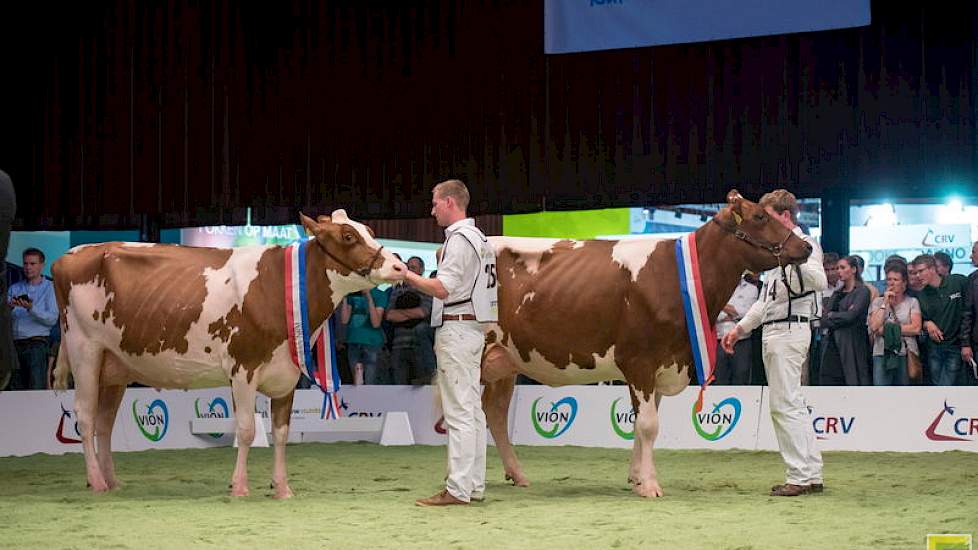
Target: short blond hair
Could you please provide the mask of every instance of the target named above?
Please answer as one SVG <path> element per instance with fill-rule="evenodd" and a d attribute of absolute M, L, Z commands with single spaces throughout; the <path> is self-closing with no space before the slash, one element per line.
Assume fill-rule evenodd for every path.
<path fill-rule="evenodd" d="M 758 204 L 765 208 L 769 206 L 777 213 L 789 212 L 793 223 L 797 224 L 797 215 L 799 210 L 797 200 L 794 194 L 784 189 L 777 189 L 762 196 Z"/>
<path fill-rule="evenodd" d="M 462 210 L 466 210 L 470 200 L 470 195 L 468 189 L 462 181 L 457 179 L 449 179 L 438 184 L 432 189 L 435 196 L 440 198 L 451 197 Z"/>

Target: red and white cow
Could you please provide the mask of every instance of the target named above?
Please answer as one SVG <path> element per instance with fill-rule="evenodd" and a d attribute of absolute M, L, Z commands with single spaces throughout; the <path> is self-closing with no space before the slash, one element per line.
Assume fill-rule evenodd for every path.
<path fill-rule="evenodd" d="M 618 241 L 579 241 L 546 239 L 491 237 L 497 254 L 499 323 L 489 328 L 481 375 L 486 386 L 482 399 L 488 424 L 504 464 L 506 476 L 518 485 L 529 485 L 509 440 L 507 418 L 517 372 L 551 386 L 623 380 L 628 384 L 636 416 L 634 444 L 629 479 L 639 496 L 661 496 L 652 451 L 659 424 L 657 407 L 661 395 L 675 395 L 688 386 L 693 363 L 679 287 L 674 239 L 642 238 Z M 726 207 L 695 232 L 709 319 L 715 319 L 731 296 L 745 270 L 760 272 L 783 264 L 804 262 L 812 251 L 810 246 L 768 215 L 763 208 L 731 190 Z"/>
<path fill-rule="evenodd" d="M 200 388 L 231 384 L 239 445 L 231 486 L 232 496 L 248 495 L 247 455 L 255 434 L 254 411 L 257 390 L 270 397 L 275 448 L 273 478 L 277 499 L 292 496 L 287 480 L 285 452 L 295 385 L 300 374 L 291 358 L 287 338 L 284 247 L 254 246 L 229 249 L 204 248 L 138 243 L 108 243 L 75 247 L 51 266 L 64 330 L 55 378 L 64 388 L 69 369 L 75 380 L 75 412 L 82 438 L 88 483 L 95 492 L 107 491 L 117 485 L 111 453 L 112 426 L 126 387 L 131 381 L 158 388 Z M 306 242 L 306 275 L 310 325 L 317 328 L 329 317 L 345 295 L 386 282 L 402 281 L 406 267 L 375 240 L 369 229 L 339 210 L 315 220 L 300 214 L 302 225 L 315 238 Z"/>

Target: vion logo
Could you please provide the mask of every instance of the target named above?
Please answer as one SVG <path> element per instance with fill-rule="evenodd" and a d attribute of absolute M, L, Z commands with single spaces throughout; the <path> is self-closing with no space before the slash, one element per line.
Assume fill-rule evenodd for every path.
<path fill-rule="evenodd" d="M 575 398 L 567 396 L 554 403 L 548 408 L 544 407 L 538 409 L 538 404 L 542 397 L 535 400 L 532 405 L 531 412 L 531 418 L 534 428 L 540 436 L 550 439 L 558 437 L 567 431 L 573 423 L 577 414 L 578 404 Z"/>
<path fill-rule="evenodd" d="M 619 410 L 619 403 L 623 398 L 617 398 L 611 403 L 610 418 L 612 429 L 620 438 L 627 440 L 634 440 L 634 425 L 636 413 L 633 407 L 629 407 L 624 410 Z M 630 425 L 630 429 L 625 428 Z"/>
<path fill-rule="evenodd" d="M 922 240 L 922 246 L 930 248 L 939 247 L 952 245 L 954 242 L 955 234 L 935 233 L 933 229 L 929 228 Z"/>
<path fill-rule="evenodd" d="M 946 414 L 952 418 L 955 414 L 954 408 L 948 404 L 945 399 L 943 408 L 925 431 L 926 437 L 933 441 L 971 441 L 971 438 L 961 437 L 967 435 L 971 436 L 978 433 L 978 418 L 973 418 L 963 417 L 956 419 L 951 422 L 951 429 L 954 435 L 943 433 L 938 433 L 937 430 Z"/>
<path fill-rule="evenodd" d="M 137 426 L 144 437 L 153 442 L 157 442 L 164 438 L 167 431 L 169 420 L 169 415 L 166 403 L 161 399 L 157 399 L 151 402 L 149 406 L 145 407 L 145 412 L 140 412 L 144 409 L 138 406 L 138 400 L 134 400 L 132 406 L 132 413 Z"/>
<path fill-rule="evenodd" d="M 80 439 L 77 439 L 73 436 L 77 436 L 80 438 L 80 431 L 78 427 L 77 421 L 72 422 L 74 434 L 73 435 L 65 434 L 65 422 L 67 418 L 70 422 L 72 418 L 72 413 L 63 406 L 63 404 L 60 404 L 61 410 L 61 417 L 55 434 L 56 440 L 63 444 L 76 444 L 81 443 Z"/>
<path fill-rule="evenodd" d="M 696 411 L 696 405 L 694 401 L 691 409 L 692 423 L 698 435 L 709 441 L 718 441 L 731 433 L 740 420 L 742 409 L 741 401 L 734 397 L 728 397 L 713 406 L 710 411 Z"/>
<path fill-rule="evenodd" d="M 217 397 L 208 403 L 206 409 L 202 411 L 199 405 L 200 399 L 196 399 L 194 404 L 195 414 L 197 418 L 229 418 L 229 408 L 225 400 L 221 397 Z M 219 433 L 211 433 L 210 436 L 214 438 L 221 438 L 224 434 Z"/>

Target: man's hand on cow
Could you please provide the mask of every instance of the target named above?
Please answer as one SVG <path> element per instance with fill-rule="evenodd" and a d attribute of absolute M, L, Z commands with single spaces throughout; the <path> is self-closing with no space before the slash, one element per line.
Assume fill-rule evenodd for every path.
<path fill-rule="evenodd" d="M 725 335 L 721 341 L 721 345 L 725 352 L 729 354 L 734 354 L 734 346 L 742 334 L 739 327 L 735 325 L 733 329 Z"/>

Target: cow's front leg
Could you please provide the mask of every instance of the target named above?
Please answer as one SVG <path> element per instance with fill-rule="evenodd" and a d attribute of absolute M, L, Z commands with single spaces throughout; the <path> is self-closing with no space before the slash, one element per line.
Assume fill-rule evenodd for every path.
<path fill-rule="evenodd" d="M 640 464 L 641 452 L 640 445 L 641 441 L 636 432 L 633 436 L 633 447 L 630 464 L 628 479 L 628 483 L 632 485 L 636 484 L 640 479 Z"/>
<path fill-rule="evenodd" d="M 247 379 L 247 371 L 240 367 L 238 371 L 232 378 L 232 395 L 234 403 L 236 424 L 236 434 L 238 442 L 238 450 L 236 463 L 231 482 L 231 496 L 248 496 L 249 492 L 247 461 L 250 448 L 255 436 L 255 418 L 256 384 L 254 375 L 250 383 Z"/>
<path fill-rule="evenodd" d="M 274 498 L 279 499 L 291 498 L 293 494 L 288 484 L 286 462 L 286 446 L 288 438 L 290 421 L 294 396 L 294 389 L 285 396 L 271 400 L 272 427 L 274 442 L 273 487 L 275 491 Z"/>
<path fill-rule="evenodd" d="M 646 394 L 632 386 L 633 402 L 636 406 L 635 433 L 635 444 L 630 479 L 634 482 L 633 491 L 641 497 L 658 497 L 663 496 L 663 492 L 658 482 L 654 461 L 653 450 L 654 443 L 658 433 L 659 424 L 657 400 L 652 393 Z"/>

